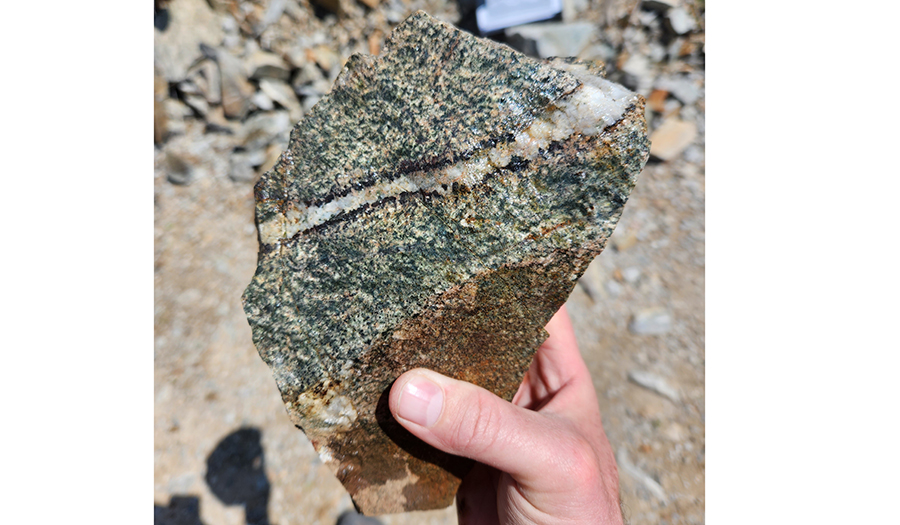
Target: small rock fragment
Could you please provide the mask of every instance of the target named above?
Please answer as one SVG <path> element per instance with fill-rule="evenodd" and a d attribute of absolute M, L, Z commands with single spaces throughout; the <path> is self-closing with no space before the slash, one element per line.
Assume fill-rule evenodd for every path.
<path fill-rule="evenodd" d="M 266 155 L 264 151 L 258 150 L 254 151 L 236 152 L 231 154 L 230 161 L 231 163 L 229 173 L 229 178 L 234 181 L 239 182 L 253 182 L 258 177 L 254 168 L 262 164 L 266 159 Z"/>
<path fill-rule="evenodd" d="M 254 107 L 263 111 L 272 111 L 275 107 L 274 102 L 265 92 L 261 91 L 257 91 L 251 98 L 251 102 Z"/>
<path fill-rule="evenodd" d="M 193 109 L 195 111 L 201 116 L 207 115 L 209 109 L 209 105 L 206 99 L 202 96 L 198 95 L 189 94 L 185 95 L 183 99 L 186 105 Z"/>
<path fill-rule="evenodd" d="M 186 185 L 191 183 L 196 177 L 196 170 L 191 159 L 171 151 L 166 151 L 164 160 L 167 179 L 171 183 L 179 185 Z"/>
<path fill-rule="evenodd" d="M 698 100 L 700 96 L 700 88 L 689 78 L 682 76 L 660 76 L 655 83 L 656 88 L 668 91 L 686 105 L 692 104 Z"/>
<path fill-rule="evenodd" d="M 289 111 L 291 121 L 295 123 L 301 119 L 303 114 L 300 104 L 292 87 L 284 82 L 272 79 L 265 78 L 260 81 L 260 90 L 264 93 L 272 100 L 276 102 Z"/>
<path fill-rule="evenodd" d="M 637 267 L 628 267 L 622 271 L 622 275 L 625 281 L 626 282 L 633 285 L 640 279 L 641 275 L 641 269 Z"/>
<path fill-rule="evenodd" d="M 672 322 L 670 313 L 663 308 L 650 308 L 641 311 L 634 315 L 628 329 L 633 333 L 639 335 L 660 335 L 670 332 Z"/>
<path fill-rule="evenodd" d="M 630 476 L 661 502 L 667 501 L 667 496 L 662 486 L 648 474 L 644 472 L 632 463 L 626 451 L 621 447 L 616 456 L 617 463 L 619 468 Z"/>
<path fill-rule="evenodd" d="M 165 116 L 165 127 L 164 136 L 184 133 L 186 127 L 184 119 L 194 114 L 190 107 L 178 100 L 169 98 L 163 101 L 162 105 Z"/>
<path fill-rule="evenodd" d="M 652 133 L 650 138 L 651 144 L 651 155 L 662 160 L 667 161 L 677 158 L 679 154 L 693 142 L 697 135 L 697 127 L 693 122 L 687 121 L 683 121 L 677 118 L 672 117 L 665 120 L 663 124 Z"/>
<path fill-rule="evenodd" d="M 693 16 L 689 14 L 687 10 L 682 7 L 676 7 L 668 11 L 667 16 L 670 26 L 675 33 L 681 35 L 688 33 L 696 28 L 696 22 Z"/>
<path fill-rule="evenodd" d="M 216 55 L 221 75 L 221 82 L 222 104 L 225 111 L 225 115 L 229 118 L 244 119 L 250 108 L 250 100 L 255 91 L 252 84 L 245 77 L 242 63 L 227 51 L 218 49 Z"/>
<path fill-rule="evenodd" d="M 312 60 L 327 72 L 339 65 L 340 57 L 333 49 L 325 45 L 319 45 L 310 50 L 310 53 Z"/>
<path fill-rule="evenodd" d="M 280 134 L 286 133 L 291 127 L 291 121 L 287 111 L 272 111 L 258 113 L 248 118 L 244 124 L 240 141 L 240 145 L 249 150 L 262 149 L 274 140 Z"/>
<path fill-rule="evenodd" d="M 273 53 L 262 50 L 257 50 L 246 60 L 247 64 L 247 69 L 250 73 L 250 77 L 257 80 L 268 78 L 283 80 L 289 79 L 290 75 L 290 70 L 281 58 Z"/>
<path fill-rule="evenodd" d="M 278 21 L 284 12 L 289 0 L 269 0 L 265 13 L 259 21 L 254 27 L 256 35 L 260 34 L 272 24 Z"/>
<path fill-rule="evenodd" d="M 188 71 L 188 79 L 196 85 L 199 89 L 200 94 L 204 96 L 209 104 L 217 105 L 221 103 L 221 80 L 218 65 L 212 60 L 204 60 Z"/>
<path fill-rule="evenodd" d="M 674 402 L 680 402 L 680 396 L 677 390 L 673 388 L 662 378 L 652 373 L 638 370 L 633 370 L 628 373 L 628 378 L 635 383 L 669 399 Z"/>
<path fill-rule="evenodd" d="M 586 22 L 560 23 L 549 22 L 523 25 L 510 28 L 504 30 L 511 46 L 529 55 L 543 57 L 541 58 L 576 56 L 587 46 L 595 29 L 594 23 Z"/>

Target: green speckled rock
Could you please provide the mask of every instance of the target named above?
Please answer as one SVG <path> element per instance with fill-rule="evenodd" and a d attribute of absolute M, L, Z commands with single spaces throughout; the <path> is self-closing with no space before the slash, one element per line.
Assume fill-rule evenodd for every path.
<path fill-rule="evenodd" d="M 534 353 L 547 334 L 542 328 L 564 301 L 591 260 L 603 250 L 649 152 L 642 98 L 602 78 L 599 67 L 567 59 L 542 62 L 457 30 L 420 12 L 410 17 L 393 32 L 381 56 L 351 56 L 334 87 L 293 130 L 288 150 L 256 186 L 260 247 L 257 273 L 242 297 L 259 354 L 270 365 L 292 421 L 306 433 L 325 463 L 332 467 L 362 513 L 375 514 L 439 508 L 451 504 L 460 481 L 472 462 L 442 453 L 411 436 L 389 415 L 386 396 L 392 382 L 405 370 L 422 366 L 483 386 L 511 400 Z"/>

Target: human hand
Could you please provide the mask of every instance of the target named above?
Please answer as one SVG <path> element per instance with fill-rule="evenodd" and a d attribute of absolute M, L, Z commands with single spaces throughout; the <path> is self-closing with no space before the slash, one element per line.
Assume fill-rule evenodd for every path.
<path fill-rule="evenodd" d="M 602 426 L 598 403 L 590 375 L 580 355 L 568 314 L 563 306 L 545 327 L 551 336 L 541 345 L 511 404 L 482 388 L 423 369 L 410 370 L 399 377 L 391 389 L 389 403 L 392 414 L 407 430 L 432 446 L 449 453 L 470 458 L 478 462 L 462 482 L 456 497 L 460 524 L 622 524 L 617 467 L 611 448 Z"/>

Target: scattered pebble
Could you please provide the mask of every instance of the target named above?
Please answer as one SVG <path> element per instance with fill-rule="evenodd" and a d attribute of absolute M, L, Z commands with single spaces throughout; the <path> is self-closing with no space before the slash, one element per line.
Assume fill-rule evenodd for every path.
<path fill-rule="evenodd" d="M 243 132 L 240 143 L 245 149 L 250 150 L 260 149 L 265 147 L 275 139 L 277 135 L 288 132 L 291 127 L 291 121 L 287 111 L 260 112 L 248 118 L 243 127 Z"/>
<path fill-rule="evenodd" d="M 216 57 L 221 74 L 222 104 L 227 117 L 232 118 L 243 119 L 247 114 L 251 106 L 250 99 L 256 91 L 245 77 L 242 62 L 226 51 L 219 48 L 216 53 Z"/>
<path fill-rule="evenodd" d="M 629 284 L 635 284 L 640 279 L 641 275 L 641 269 L 637 267 L 630 267 L 622 270 L 622 275 L 624 280 Z"/>
<path fill-rule="evenodd" d="M 677 390 L 670 386 L 664 379 L 659 376 L 649 372 L 637 370 L 633 370 L 628 373 L 628 379 L 637 384 L 667 398 L 676 403 L 680 401 L 680 396 Z"/>
<path fill-rule="evenodd" d="M 264 93 L 272 100 L 276 102 L 289 111 L 291 122 L 296 123 L 302 118 L 303 112 L 300 104 L 292 87 L 283 81 L 267 78 L 260 80 L 260 90 Z"/>
<path fill-rule="evenodd" d="M 505 33 L 511 45 L 524 53 L 543 58 L 577 56 L 588 44 L 595 30 L 594 25 L 588 22 L 574 22 L 572 23 L 539 23 L 522 25 L 506 29 Z"/>
<path fill-rule="evenodd" d="M 165 168 L 167 179 L 171 183 L 179 185 L 186 185 L 191 183 L 196 177 L 197 172 L 190 158 L 177 154 L 171 150 L 166 152 L 165 159 Z"/>
<path fill-rule="evenodd" d="M 617 453 L 616 458 L 618 466 L 621 470 L 625 472 L 650 492 L 656 498 L 662 502 L 667 502 L 667 495 L 661 485 L 648 474 L 644 472 L 632 463 L 627 453 L 624 448 L 620 448 Z"/>
<path fill-rule="evenodd" d="M 650 137 L 651 145 L 650 154 L 660 160 L 667 161 L 677 158 L 679 154 L 693 142 L 697 135 L 697 126 L 693 122 L 680 120 L 674 116 L 665 120 L 661 126 L 652 132 Z"/>
<path fill-rule="evenodd" d="M 669 10 L 667 17 L 671 27 L 675 33 L 682 35 L 696 29 L 696 22 L 687 10 L 682 7 L 676 7 Z"/>
<path fill-rule="evenodd" d="M 629 326 L 629 330 L 636 335 L 660 335 L 668 333 L 671 329 L 672 325 L 672 320 L 671 315 L 665 308 L 655 307 L 643 310 L 634 315 Z"/>
<path fill-rule="evenodd" d="M 685 104 L 692 104 L 700 98 L 700 89 L 693 80 L 684 76 L 670 76 L 664 75 L 656 79 L 655 88 L 664 90 L 668 92 Z"/>
<path fill-rule="evenodd" d="M 257 80 L 267 78 L 283 80 L 288 80 L 290 76 L 290 70 L 286 63 L 278 56 L 273 53 L 262 50 L 257 50 L 247 60 L 247 69 L 250 73 L 250 77 Z"/>

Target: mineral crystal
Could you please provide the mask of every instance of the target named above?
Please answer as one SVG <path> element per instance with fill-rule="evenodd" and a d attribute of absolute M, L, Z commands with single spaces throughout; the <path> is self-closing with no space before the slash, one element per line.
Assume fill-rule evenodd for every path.
<path fill-rule="evenodd" d="M 405 371 L 420 366 L 483 386 L 511 400 L 545 332 L 542 327 L 565 301 L 576 280 L 607 243 L 649 151 L 641 97 L 602 78 L 600 66 L 569 59 L 533 60 L 504 46 L 468 35 L 419 11 L 394 30 L 379 56 L 353 55 L 329 92 L 292 131 L 288 149 L 255 186 L 260 246 L 257 271 L 243 297 L 255 345 L 273 372 L 291 420 L 306 433 L 325 464 L 331 467 L 362 513 L 376 514 L 447 507 L 473 462 L 435 450 L 410 434 L 391 418 L 386 399 L 392 382 Z"/>

